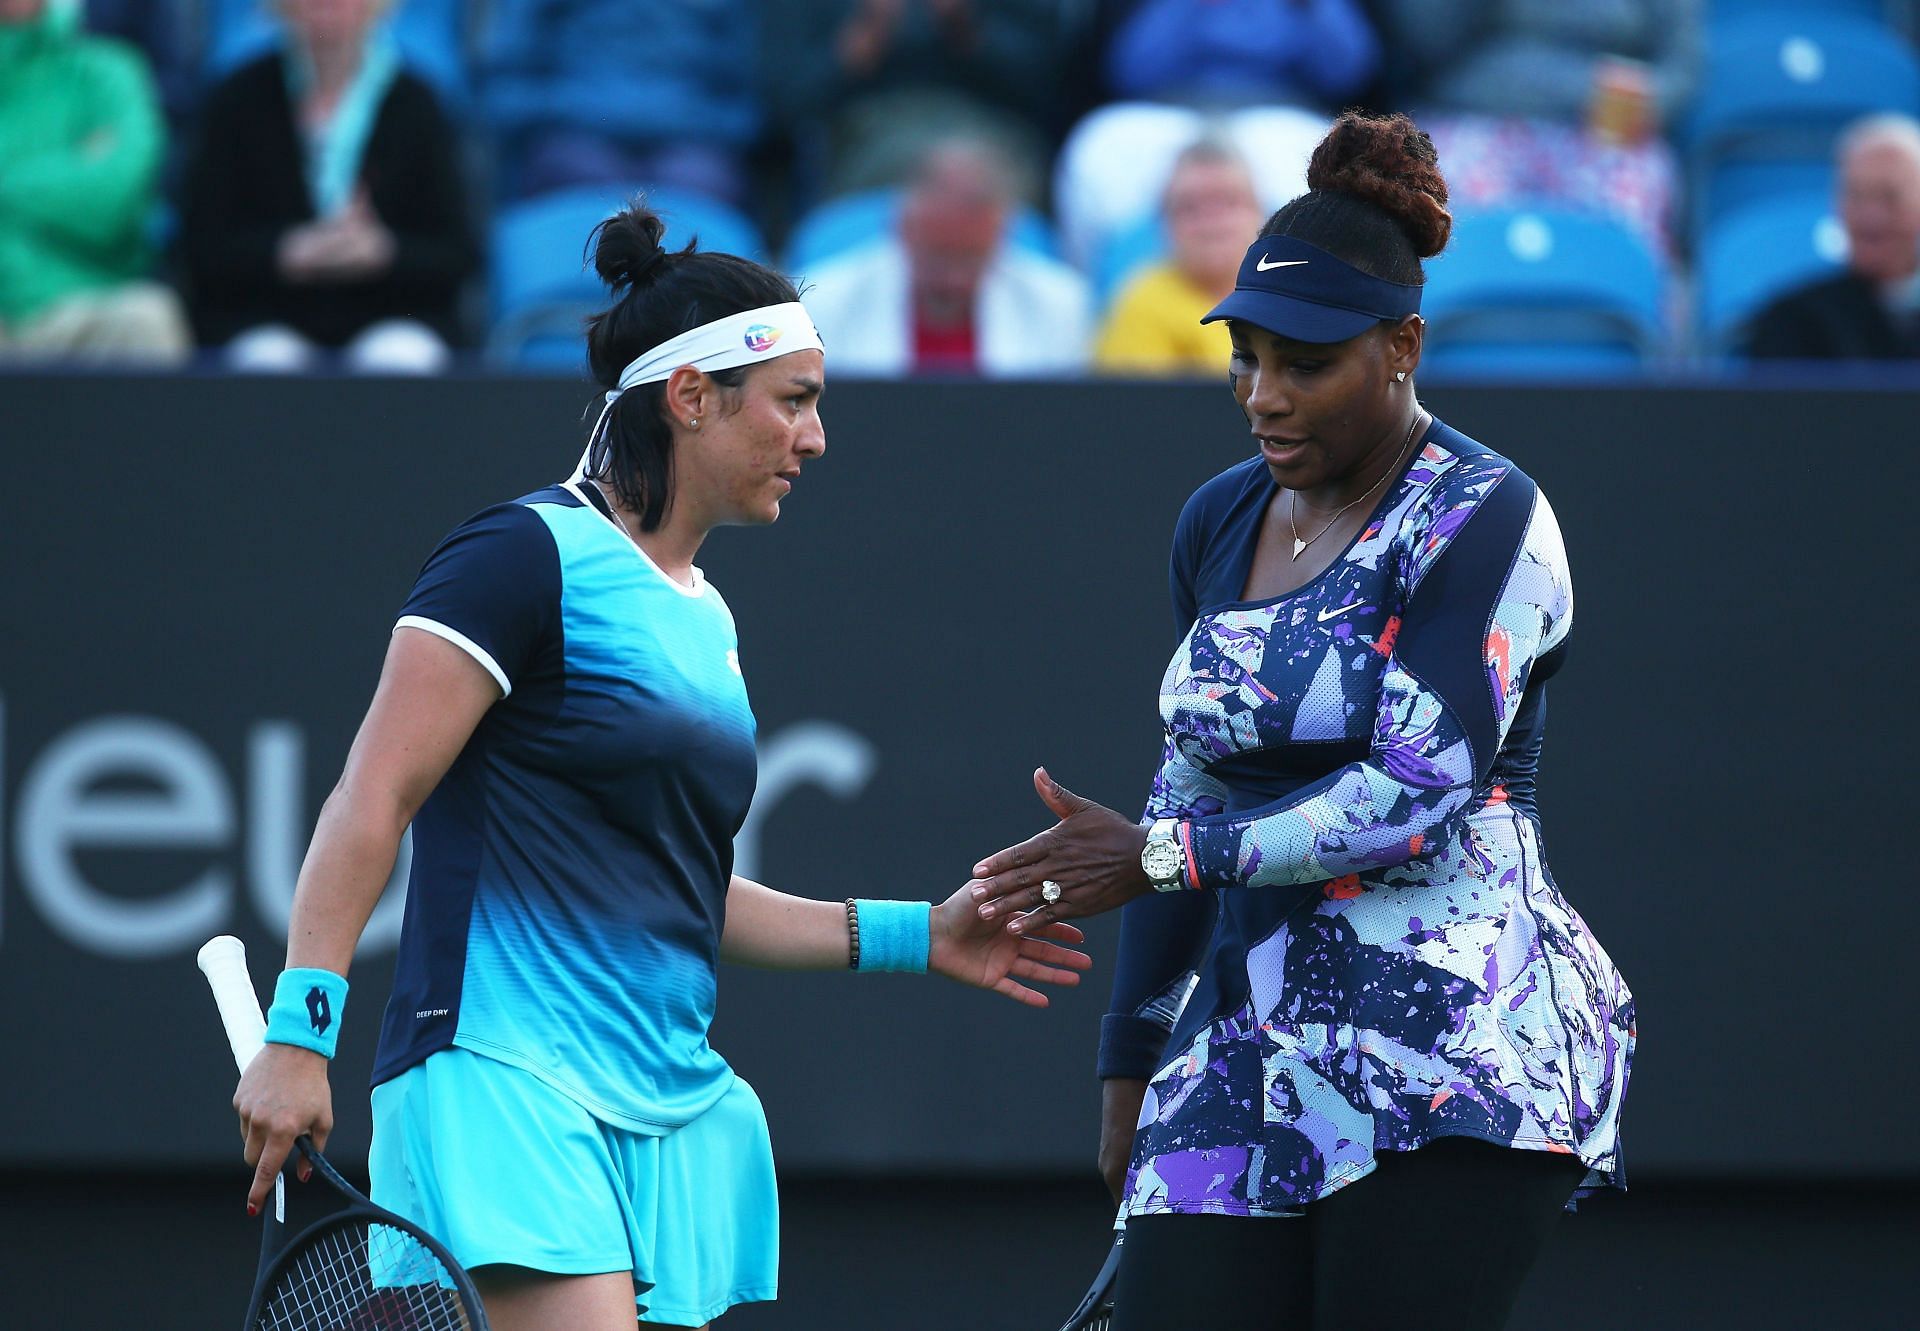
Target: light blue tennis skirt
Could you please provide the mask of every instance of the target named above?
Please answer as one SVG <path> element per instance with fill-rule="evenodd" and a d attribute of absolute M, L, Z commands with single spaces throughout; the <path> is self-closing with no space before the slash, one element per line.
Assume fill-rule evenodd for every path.
<path fill-rule="evenodd" d="M 504 1264 L 563 1275 L 632 1271 L 639 1321 L 697 1328 L 736 1304 L 775 1299 L 778 1256 L 778 1203 L 769 1136 L 759 1098 L 741 1078 L 703 1115 L 663 1136 L 647 1136 L 601 1123 L 576 1103 L 526 1071 L 458 1047 L 443 1050 L 372 1091 L 373 1135 L 369 1161 L 372 1199 L 437 1236 L 465 1268 Z"/>

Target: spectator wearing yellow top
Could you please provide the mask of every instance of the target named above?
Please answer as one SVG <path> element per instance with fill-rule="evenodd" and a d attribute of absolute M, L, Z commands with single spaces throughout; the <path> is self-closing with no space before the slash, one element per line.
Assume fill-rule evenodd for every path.
<path fill-rule="evenodd" d="M 1162 199 L 1162 211 L 1170 248 L 1168 259 L 1143 269 L 1123 286 L 1100 333 L 1095 353 L 1095 369 L 1108 374 L 1160 375 L 1215 374 L 1225 370 L 1231 351 L 1225 323 L 1201 324 L 1201 317 L 1232 290 L 1242 255 L 1262 224 L 1263 214 L 1247 162 L 1228 146 L 1205 138 L 1187 147 L 1176 160 Z"/>

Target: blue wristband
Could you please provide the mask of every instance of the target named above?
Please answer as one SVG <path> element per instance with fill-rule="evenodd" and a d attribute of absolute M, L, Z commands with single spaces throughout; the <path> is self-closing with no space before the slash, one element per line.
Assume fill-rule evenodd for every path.
<path fill-rule="evenodd" d="M 859 971 L 926 973 L 930 944 L 930 903 L 861 899 L 855 902 L 859 920 Z"/>
<path fill-rule="evenodd" d="M 314 968 L 297 968 L 283 971 L 277 980 L 274 999 L 268 1013 L 265 1041 L 310 1049 L 330 1059 L 334 1056 L 348 988 L 347 979 L 330 971 Z"/>

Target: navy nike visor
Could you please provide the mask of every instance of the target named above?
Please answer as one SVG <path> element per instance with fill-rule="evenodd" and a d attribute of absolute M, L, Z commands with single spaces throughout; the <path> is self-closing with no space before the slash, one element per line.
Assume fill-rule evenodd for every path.
<path fill-rule="evenodd" d="M 1420 310 L 1422 286 L 1404 285 L 1371 276 L 1323 250 L 1293 237 L 1273 236 L 1256 240 L 1243 259 L 1234 290 L 1200 321 L 1239 320 L 1286 338 L 1309 343 L 1337 343 L 1358 335 L 1381 320 L 1397 320 Z"/>

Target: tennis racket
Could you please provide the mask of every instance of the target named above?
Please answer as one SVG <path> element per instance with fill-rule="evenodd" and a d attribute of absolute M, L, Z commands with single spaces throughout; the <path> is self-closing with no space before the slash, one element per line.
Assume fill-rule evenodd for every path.
<path fill-rule="evenodd" d="M 295 1144 L 319 1176 L 343 1199 L 344 1205 L 290 1235 L 285 1213 L 285 1169 L 276 1181 L 273 1206 L 265 1220 L 256 1283 L 244 1324 L 246 1331 L 487 1331 L 488 1325 L 470 1278 L 441 1244 L 409 1222 L 377 1206 L 344 1180 L 305 1135 Z M 265 1024 L 247 968 L 243 943 L 235 937 L 223 936 L 210 940 L 198 953 L 198 964 L 211 986 L 238 1068 L 243 1072 L 263 1044 Z"/>
<path fill-rule="evenodd" d="M 1116 1234 L 1107 1256 L 1092 1284 L 1068 1320 L 1063 1325 L 1060 1331 L 1108 1331 L 1115 1307 L 1114 1294 L 1125 1235 L 1123 1230 Z"/>

